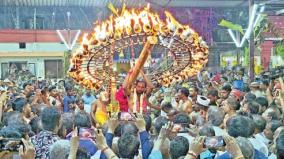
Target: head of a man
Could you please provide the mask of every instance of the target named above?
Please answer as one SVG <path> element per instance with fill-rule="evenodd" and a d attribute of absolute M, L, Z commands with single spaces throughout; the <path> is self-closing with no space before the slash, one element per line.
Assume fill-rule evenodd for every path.
<path fill-rule="evenodd" d="M 239 137 L 239 136 L 247 138 L 251 136 L 253 133 L 255 127 L 254 126 L 252 119 L 240 115 L 236 115 L 228 119 L 226 123 L 226 126 L 228 134 L 233 137 Z"/>
<path fill-rule="evenodd" d="M 27 100 L 24 98 L 18 98 L 14 100 L 12 104 L 12 107 L 14 111 L 17 111 L 22 113 L 24 117 L 29 118 L 31 114 L 31 107 Z"/>
<path fill-rule="evenodd" d="M 49 95 L 54 97 L 57 96 L 58 92 L 56 88 L 56 86 L 51 86 L 49 89 Z"/>
<path fill-rule="evenodd" d="M 71 148 L 70 141 L 66 140 L 59 140 L 57 141 L 51 145 L 49 151 L 49 155 L 50 159 L 68 159 L 69 157 L 68 158 L 70 151 Z M 90 158 L 86 150 L 79 147 L 76 154 L 76 159 L 88 159 Z"/>
<path fill-rule="evenodd" d="M 266 137 L 267 138 L 271 140 L 273 140 L 273 137 L 274 133 L 278 127 L 283 126 L 283 125 L 282 121 L 277 120 L 273 120 L 269 122 L 268 121 L 265 128 L 263 132 L 264 132 L 264 134 Z"/>
<path fill-rule="evenodd" d="M 268 100 L 264 97 L 257 97 L 255 101 L 260 105 L 259 115 L 260 114 L 261 114 L 267 109 L 268 105 Z"/>
<path fill-rule="evenodd" d="M 32 86 L 33 87 L 31 83 L 29 82 L 27 82 L 23 84 L 23 88 L 26 93 L 28 93 L 32 91 L 33 90 Z"/>
<path fill-rule="evenodd" d="M 184 113 L 180 113 L 176 115 L 175 116 L 173 120 L 173 123 L 176 124 L 181 124 L 187 127 L 189 127 L 190 121 L 190 119 L 188 115 Z"/>
<path fill-rule="evenodd" d="M 202 136 L 211 137 L 215 136 L 215 132 L 213 127 L 209 125 L 205 125 L 199 128 L 199 135 Z"/>
<path fill-rule="evenodd" d="M 252 115 L 255 126 L 255 131 L 256 135 L 258 133 L 262 133 L 266 127 L 266 120 L 260 115 L 253 115 L 253 117 Z"/>
<path fill-rule="evenodd" d="M 182 136 L 178 136 L 176 137 L 172 140 L 170 142 L 170 154 L 172 159 L 177 159 L 182 156 L 186 156 L 187 153 L 189 148 L 189 143 L 188 139 Z"/>
<path fill-rule="evenodd" d="M 262 115 L 268 123 L 270 121 L 273 120 L 277 120 L 279 119 L 281 114 L 279 109 L 276 107 L 269 107 L 269 108 L 265 110 L 262 114 Z"/>
<path fill-rule="evenodd" d="M 142 80 L 138 80 L 136 83 L 136 91 L 137 95 L 139 95 L 145 93 L 147 88 L 147 83 L 146 82 Z"/>
<path fill-rule="evenodd" d="M 139 154 L 139 149 L 140 143 L 136 136 L 133 135 L 129 133 L 125 133 L 119 138 L 118 143 L 118 147 L 119 157 L 121 158 L 125 158 L 132 159 L 137 155 Z"/>
<path fill-rule="evenodd" d="M 65 88 L 67 95 L 68 96 L 73 96 L 73 89 L 69 86 Z"/>
<path fill-rule="evenodd" d="M 44 108 L 41 114 L 41 121 L 43 129 L 49 131 L 57 133 L 57 132 L 60 127 L 60 120 L 61 116 L 57 108 L 53 107 L 47 107 L 45 108 Z"/>
<path fill-rule="evenodd" d="M 135 124 L 133 123 L 127 122 L 123 124 L 122 123 L 121 130 L 121 135 L 126 134 L 127 133 L 132 135 L 137 136 L 139 131 Z"/>
<path fill-rule="evenodd" d="M 261 81 L 260 85 L 260 89 L 264 91 L 266 91 L 269 85 L 269 81 L 268 80 L 264 80 L 262 81 Z"/>
<path fill-rule="evenodd" d="M 83 111 L 79 111 L 81 112 L 77 112 L 75 115 L 75 119 L 74 117 L 75 121 L 75 126 L 79 128 L 81 127 L 86 128 L 91 128 L 91 122 L 90 115 L 87 113 Z"/>
<path fill-rule="evenodd" d="M 236 141 L 239 147 L 240 148 L 243 155 L 245 159 L 250 159 L 254 158 L 254 148 L 251 142 L 247 139 L 243 137 L 238 137 L 237 136 Z"/>
<path fill-rule="evenodd" d="M 61 136 L 65 136 L 73 131 L 73 130 L 75 123 L 75 115 L 73 113 L 69 112 L 67 113 L 63 113 L 61 116 L 62 126 L 59 132 Z"/>
<path fill-rule="evenodd" d="M 170 102 L 166 102 L 162 104 L 161 107 L 162 111 L 166 112 L 164 113 L 169 113 L 173 108 L 172 104 Z"/>
<path fill-rule="evenodd" d="M 252 114 L 258 114 L 260 107 L 258 103 L 254 101 L 250 101 L 250 102 L 245 103 L 242 108 L 242 111 Z"/>
<path fill-rule="evenodd" d="M 230 85 L 224 85 L 221 90 L 220 93 L 220 98 L 224 100 L 228 98 L 230 94 L 231 90 L 232 90 Z"/>
<path fill-rule="evenodd" d="M 196 86 L 192 86 L 194 87 L 189 88 L 189 96 L 192 98 L 197 96 L 199 91 L 199 90 Z"/>
<path fill-rule="evenodd" d="M 55 159 L 59 158 L 64 159 L 68 159 L 68 158 L 70 151 L 70 142 L 67 140 L 59 140 L 57 141 L 51 145 L 49 152 L 50 156 L 50 159 Z"/>
<path fill-rule="evenodd" d="M 187 88 L 183 87 L 178 90 L 178 95 L 179 99 L 183 100 L 188 99 L 189 94 L 189 90 Z"/>
<path fill-rule="evenodd" d="M 230 97 L 228 98 L 222 102 L 222 109 L 223 109 L 225 113 L 234 112 L 239 108 L 237 100 L 233 97 Z"/>
<path fill-rule="evenodd" d="M 219 107 L 213 106 L 211 107 L 209 107 L 207 115 L 207 119 L 208 123 L 213 125 L 214 126 L 220 126 L 223 122 L 225 115 L 225 114 L 224 110 Z"/>
<path fill-rule="evenodd" d="M 207 97 L 210 101 L 210 105 L 213 104 L 217 101 L 218 97 L 218 91 L 215 89 L 211 89 L 210 91 L 209 89 L 209 93 L 208 91 Z"/>
<path fill-rule="evenodd" d="M 161 116 L 157 117 L 154 121 L 154 124 L 153 124 L 156 134 L 159 134 L 162 127 L 168 123 L 168 119 L 167 118 L 163 116 Z"/>

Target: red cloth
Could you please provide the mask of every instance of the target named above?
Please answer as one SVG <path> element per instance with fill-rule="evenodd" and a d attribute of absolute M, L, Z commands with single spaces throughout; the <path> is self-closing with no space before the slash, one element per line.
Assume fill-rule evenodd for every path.
<path fill-rule="evenodd" d="M 130 111 L 129 107 L 129 103 L 128 102 L 129 98 L 126 94 L 125 96 L 124 88 L 122 86 L 116 93 L 115 98 L 118 102 L 120 107 L 120 111 L 123 112 L 128 112 Z M 146 98 L 148 97 L 144 96 L 143 103 L 142 102 L 143 112 L 146 113 L 147 111 L 147 102 Z M 137 109 L 136 107 L 137 112 L 140 112 L 140 104 L 138 100 L 137 101 L 137 105 L 136 103 Z"/>
<path fill-rule="evenodd" d="M 124 89 L 122 86 L 116 93 L 115 98 L 118 102 L 120 107 L 120 111 L 123 112 L 128 112 L 129 110 L 128 102 L 128 98 L 125 94 Z"/>

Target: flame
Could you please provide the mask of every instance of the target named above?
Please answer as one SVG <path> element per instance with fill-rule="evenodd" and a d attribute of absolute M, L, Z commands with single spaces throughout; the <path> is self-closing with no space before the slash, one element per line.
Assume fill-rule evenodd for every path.
<path fill-rule="evenodd" d="M 113 13 L 109 18 L 102 22 L 95 22 L 93 32 L 89 34 L 84 34 L 80 46 L 72 56 L 72 60 L 70 60 L 72 72 L 69 72 L 69 76 L 73 77 L 77 81 L 89 88 L 99 89 L 102 85 L 103 81 L 95 79 L 86 73 L 81 66 L 85 60 L 89 60 L 91 49 L 98 48 L 102 46 L 106 46 L 107 42 L 112 42 L 125 36 L 130 36 L 136 34 L 144 34 L 144 35 L 156 37 L 155 40 L 159 35 L 159 42 L 163 42 L 164 36 L 171 37 L 180 38 L 183 43 L 190 47 L 188 51 L 192 52 L 192 63 L 173 78 L 172 74 L 168 72 L 164 72 L 157 82 L 167 86 L 172 83 L 194 75 L 199 71 L 208 60 L 209 49 L 205 42 L 200 38 L 198 34 L 187 25 L 182 25 L 174 18 L 170 12 L 165 11 L 166 20 L 162 20 L 157 13 L 153 13 L 150 9 L 150 3 L 142 9 L 127 9 L 124 3 L 120 11 L 117 9 L 111 3 L 107 6 Z M 98 73 L 98 75 L 106 77 L 107 75 L 104 71 L 102 74 Z M 174 66 L 178 65 L 178 61 L 174 61 Z M 123 57 L 123 52 L 120 52 L 119 56 Z M 171 47 L 169 43 L 166 47 Z M 107 62 L 105 65 L 109 65 Z"/>

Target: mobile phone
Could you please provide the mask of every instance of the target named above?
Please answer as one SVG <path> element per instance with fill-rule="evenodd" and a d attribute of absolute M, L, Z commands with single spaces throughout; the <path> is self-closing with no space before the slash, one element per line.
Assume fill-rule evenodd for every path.
<path fill-rule="evenodd" d="M 4 151 L 5 150 L 10 151 L 17 152 L 21 145 L 23 145 L 23 143 L 21 139 L 13 138 L 4 138 L 0 140 L 0 151 Z"/>
<path fill-rule="evenodd" d="M 216 136 L 212 137 L 206 137 L 204 143 L 205 147 L 210 148 L 216 148 L 225 146 L 225 144 L 224 140 L 222 136 Z"/>
<path fill-rule="evenodd" d="M 118 116 L 119 121 L 134 121 L 134 118 L 130 113 L 126 112 L 120 112 L 119 111 Z"/>
<path fill-rule="evenodd" d="M 90 138 L 94 139 L 95 135 L 95 130 L 91 128 L 78 128 L 78 136 L 81 137 L 86 138 Z"/>
<path fill-rule="evenodd" d="M 172 130 L 172 132 L 179 133 L 188 133 L 189 132 L 189 128 L 187 127 L 188 123 L 177 123 L 179 124 L 174 124 Z"/>

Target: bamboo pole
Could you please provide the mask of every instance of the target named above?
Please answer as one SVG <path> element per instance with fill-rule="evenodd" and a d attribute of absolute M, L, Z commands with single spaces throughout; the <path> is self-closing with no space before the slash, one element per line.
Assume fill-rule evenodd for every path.
<path fill-rule="evenodd" d="M 156 37 L 149 37 L 146 42 L 141 52 L 137 61 L 134 66 L 131 74 L 129 78 L 128 83 L 130 85 L 134 82 L 139 74 L 140 71 L 143 67 L 149 55 L 150 54 L 153 47 L 156 42 Z"/>

